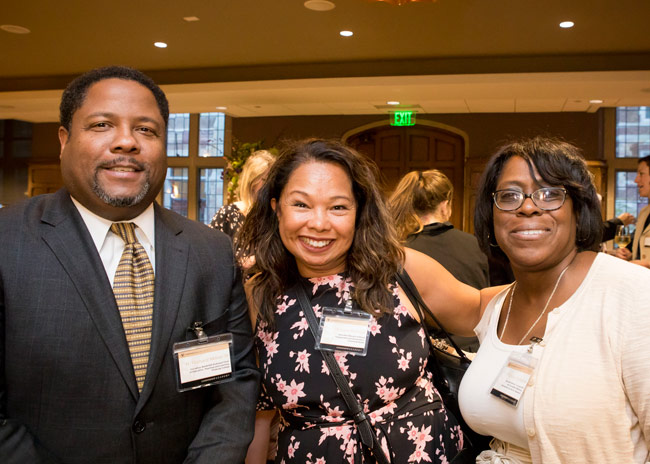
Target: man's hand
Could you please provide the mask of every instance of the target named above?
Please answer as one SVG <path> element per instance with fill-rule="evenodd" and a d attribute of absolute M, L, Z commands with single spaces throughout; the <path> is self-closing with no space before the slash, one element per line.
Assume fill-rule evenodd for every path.
<path fill-rule="evenodd" d="M 622 221 L 623 225 L 629 225 L 634 223 L 636 219 L 633 215 L 627 212 L 625 212 L 618 216 L 618 219 Z"/>
<path fill-rule="evenodd" d="M 614 255 L 619 258 L 623 259 L 627 261 L 630 261 L 632 257 L 632 252 L 626 248 L 622 248 L 620 247 L 615 250 L 615 254 Z"/>

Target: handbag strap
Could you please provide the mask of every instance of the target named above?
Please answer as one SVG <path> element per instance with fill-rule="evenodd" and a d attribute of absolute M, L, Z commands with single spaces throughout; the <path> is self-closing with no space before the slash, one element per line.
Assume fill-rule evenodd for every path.
<path fill-rule="evenodd" d="M 398 283 L 413 305 L 419 315 L 421 324 L 427 335 L 429 332 L 426 326 L 424 314 L 429 315 L 434 321 L 456 351 L 462 362 L 471 363 L 469 359 L 460 348 L 437 318 L 423 300 L 417 288 L 405 269 L 402 269 L 396 276 Z M 429 336 L 427 336 L 431 349 L 434 349 Z"/>
<path fill-rule="evenodd" d="M 335 382 L 349 410 L 351 411 L 354 422 L 357 426 L 359 431 L 362 443 L 367 447 L 371 449 L 378 463 L 383 464 L 389 464 L 389 460 L 386 456 L 373 430 L 373 428 L 360 403 L 350 387 L 347 379 L 341 370 L 332 352 L 320 350 L 322 355 Z M 318 323 L 306 290 L 301 283 L 297 285 L 298 293 L 298 300 L 306 317 L 313 336 L 317 341 L 319 332 Z"/>

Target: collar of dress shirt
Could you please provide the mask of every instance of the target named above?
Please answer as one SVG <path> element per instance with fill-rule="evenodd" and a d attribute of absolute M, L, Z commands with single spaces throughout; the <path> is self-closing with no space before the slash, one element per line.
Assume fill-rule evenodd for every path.
<path fill-rule="evenodd" d="M 91 235 L 93 241 L 98 251 L 101 249 L 111 226 L 113 222 L 97 215 L 86 208 L 71 196 L 73 203 L 78 210 Z M 140 230 L 136 232 L 138 239 L 146 249 L 155 249 L 155 243 L 154 208 L 152 203 L 138 216 L 128 221 L 135 223 Z"/>

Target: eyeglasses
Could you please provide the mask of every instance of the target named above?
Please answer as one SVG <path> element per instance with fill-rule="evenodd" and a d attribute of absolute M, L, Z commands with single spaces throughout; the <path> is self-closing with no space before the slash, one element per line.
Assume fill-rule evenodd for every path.
<path fill-rule="evenodd" d="M 564 203 L 566 198 L 566 189 L 559 187 L 547 187 L 536 190 L 530 194 L 526 194 L 518 190 L 510 189 L 497 190 L 492 194 L 494 202 L 497 208 L 503 211 L 514 211 L 521 207 L 526 199 L 530 198 L 537 207 L 545 211 L 551 211 L 559 209 Z"/>

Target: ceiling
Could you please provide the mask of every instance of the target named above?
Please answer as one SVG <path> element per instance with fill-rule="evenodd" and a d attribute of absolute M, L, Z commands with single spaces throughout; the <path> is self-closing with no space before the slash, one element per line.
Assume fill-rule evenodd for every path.
<path fill-rule="evenodd" d="M 378 114 L 389 112 L 388 99 L 422 113 L 445 113 L 594 111 L 603 106 L 650 106 L 650 0 L 489 0 L 442 0 L 397 6 L 368 0 L 331 0 L 337 5 L 332 11 L 318 12 L 305 9 L 302 0 L 185 0 L 181 2 L 116 0 L 105 3 L 71 0 L 63 2 L 22 0 L 4 3 L 0 13 L 0 25 L 18 25 L 32 30 L 30 34 L 13 34 L 0 30 L 0 119 L 20 119 L 35 122 L 57 121 L 60 92 L 75 75 L 94 67 L 112 64 L 128 65 L 145 71 L 161 85 L 169 97 L 172 112 L 208 112 L 225 105 L 227 114 L 237 117 L 336 114 Z M 572 29 L 562 29 L 557 25 L 567 19 L 576 23 Z M 165 41 L 169 46 L 163 50 L 153 46 L 154 41 Z M 352 38 L 338 36 L 343 29 L 354 31 Z M 192 15 L 199 21 L 183 20 Z"/>

